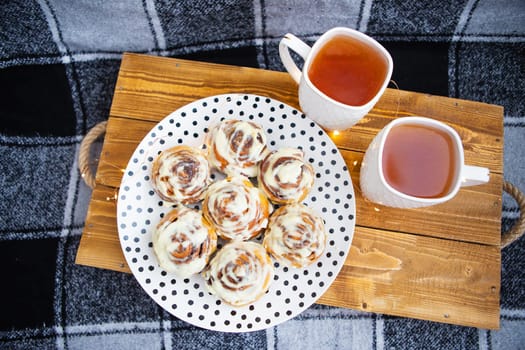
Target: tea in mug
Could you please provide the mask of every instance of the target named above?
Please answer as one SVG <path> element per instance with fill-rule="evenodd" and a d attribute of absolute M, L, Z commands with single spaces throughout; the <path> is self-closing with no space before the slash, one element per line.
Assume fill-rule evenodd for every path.
<path fill-rule="evenodd" d="M 452 137 L 447 133 L 441 130 L 421 125 L 403 124 L 392 128 L 386 138 L 383 150 L 382 162 L 383 172 L 386 182 L 392 187 L 400 192 L 412 196 L 424 198 L 435 198 L 447 195 L 450 191 L 454 181 L 456 170 L 456 154 Z"/>
<path fill-rule="evenodd" d="M 309 79 L 321 92 L 333 99 L 344 104 L 355 106 L 364 105 L 377 95 L 383 84 L 388 71 L 388 60 L 378 49 L 355 38 L 342 35 L 336 35 L 322 46 L 310 65 L 308 72 Z"/>

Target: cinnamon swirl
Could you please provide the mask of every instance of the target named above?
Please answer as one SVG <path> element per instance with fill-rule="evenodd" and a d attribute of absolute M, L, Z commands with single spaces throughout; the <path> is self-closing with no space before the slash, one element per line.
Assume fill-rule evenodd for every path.
<path fill-rule="evenodd" d="M 249 304 L 255 301 L 265 294 L 273 280 L 274 268 L 271 260 L 263 246 L 255 242 L 239 242 L 227 243 L 213 258 L 203 273 L 204 278 L 209 291 L 227 303 L 234 306 L 240 306 Z"/>
<path fill-rule="evenodd" d="M 216 167 L 220 171 L 228 175 L 243 175 L 249 177 L 253 177 L 257 176 L 258 168 L 259 163 L 267 152 L 267 142 L 265 133 L 261 126 L 253 122 L 237 120 L 225 120 L 211 128 L 207 138 L 207 144 L 209 148 L 209 160 L 212 166 Z"/>
<path fill-rule="evenodd" d="M 314 171 L 312 166 L 304 161 L 304 152 L 300 149 L 285 147 L 269 153 L 263 160 L 260 165 L 260 169 L 258 177 L 259 186 L 272 202 L 279 204 L 286 204 L 300 202 L 305 199 L 312 187 L 314 182 Z"/>
<path fill-rule="evenodd" d="M 248 240 L 257 236 L 263 228 L 267 226 L 268 220 L 272 207 L 265 195 L 246 178 L 241 176 L 232 176 L 216 182 L 209 186 L 202 203 L 202 209 L 204 217 L 215 227 L 219 236 L 224 239 L 229 240 Z"/>
<path fill-rule="evenodd" d="M 308 266 L 319 258 L 322 254 L 325 248 L 327 235 L 326 234 L 323 221 L 312 209 L 302 204 L 294 204 L 283 206 L 275 211 L 270 218 L 268 227 L 263 241 L 263 245 L 273 258 L 286 265 L 299 268 Z"/>
<path fill-rule="evenodd" d="M 200 211 L 182 206 L 180 206 L 167 214 L 158 224 L 152 238 L 153 248 L 159 262 L 159 265 L 168 272 L 172 272 L 182 278 L 201 272 L 207 264 L 210 256 L 216 249 L 217 245 L 217 237 L 214 229 L 203 217 Z"/>
<path fill-rule="evenodd" d="M 205 154 L 201 150 L 184 145 L 179 145 L 163 151 L 159 155 L 154 161 L 152 167 L 152 180 L 153 186 L 158 195 L 165 201 L 186 204 L 192 204 L 202 200 L 205 191 L 211 181 L 210 176 L 210 166 Z"/>

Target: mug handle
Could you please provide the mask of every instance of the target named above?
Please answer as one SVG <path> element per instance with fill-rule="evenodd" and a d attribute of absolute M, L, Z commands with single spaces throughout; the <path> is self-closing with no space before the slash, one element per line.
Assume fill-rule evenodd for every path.
<path fill-rule="evenodd" d="M 463 170 L 461 187 L 468 186 L 478 185 L 486 183 L 489 181 L 489 169 L 482 167 L 465 165 Z"/>
<path fill-rule="evenodd" d="M 298 54 L 305 60 L 308 56 L 310 52 L 311 47 L 306 44 L 298 38 L 292 34 L 288 33 L 281 39 L 279 46 L 279 52 L 281 60 L 284 66 L 295 81 L 299 84 L 301 76 L 301 72 L 293 60 L 290 54 L 289 49 L 291 49 Z"/>

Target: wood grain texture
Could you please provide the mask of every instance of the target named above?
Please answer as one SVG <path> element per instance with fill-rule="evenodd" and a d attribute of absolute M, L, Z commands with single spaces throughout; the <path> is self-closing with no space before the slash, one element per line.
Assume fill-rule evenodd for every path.
<path fill-rule="evenodd" d="M 180 107 L 202 97 L 228 93 L 246 93 L 259 94 L 284 101 L 298 108 L 295 82 L 286 74 L 280 72 L 266 71 L 263 75 L 259 69 L 205 63 L 175 59 L 166 59 L 150 56 L 127 54 L 123 60 L 116 85 L 115 93 L 110 115 L 158 122 L 165 116 Z M 139 66 L 136 57 L 142 62 Z"/>
<path fill-rule="evenodd" d="M 351 132 L 342 133 L 334 140 L 340 148 L 364 151 L 377 133 L 382 128 L 395 118 L 407 116 L 423 116 L 433 118 L 446 123 L 457 131 L 464 144 L 466 164 L 488 167 L 492 172 L 501 174 L 503 170 L 501 157 L 503 150 L 503 122 L 502 118 L 503 112 L 503 107 L 484 103 L 450 98 L 445 97 L 399 90 L 388 89 L 369 114 L 353 127 Z"/>
<path fill-rule="evenodd" d="M 500 106 L 392 89 L 388 89 L 380 101 L 364 119 L 351 129 L 330 136 L 340 150 L 349 168 L 356 196 L 356 228 L 352 248 L 343 268 L 335 282 L 321 298 L 320 303 L 394 315 L 493 329 L 499 328 L 500 250 L 501 200 L 503 173 L 503 111 Z M 276 98 L 298 109 L 296 85 L 286 73 L 132 54 L 126 54 L 123 58 L 97 173 L 97 186 L 94 190 L 77 256 L 76 263 L 129 273 L 118 239 L 114 196 L 130 157 L 141 140 L 156 123 L 178 108 L 197 99 L 218 94 L 239 92 L 256 94 Z M 447 203 L 428 208 L 403 210 L 375 205 L 363 199 L 359 189 L 359 169 L 365 151 L 375 134 L 392 119 L 410 115 L 420 115 L 442 120 L 457 130 L 464 143 L 467 164 L 489 167 L 491 173 L 490 182 L 484 185 L 461 189 L 457 197 Z"/>
<path fill-rule="evenodd" d="M 499 248 L 414 235 L 358 227 L 349 255 L 341 272 L 331 287 L 320 299 L 320 303 L 337 306 L 341 306 L 373 312 L 383 312 L 388 309 L 390 314 L 459 324 L 484 328 L 498 328 L 499 312 L 494 306 L 499 304 L 500 271 L 491 267 L 500 263 L 500 253 Z"/>
<path fill-rule="evenodd" d="M 500 270 L 492 267 L 500 264 L 500 248 L 387 231 L 357 226 L 350 252 L 338 277 L 329 289 L 317 302 L 322 304 L 346 307 L 365 311 L 387 313 L 394 315 L 486 328 L 498 328 L 499 292 Z M 81 240 L 82 249 L 78 251 L 75 263 L 131 273 L 120 247 L 116 224 L 116 203 L 113 199 L 116 189 L 100 185 L 94 190 L 89 218 Z"/>
<path fill-rule="evenodd" d="M 462 188 L 454 198 L 446 203 L 425 208 L 411 209 L 399 209 L 378 205 L 363 198 L 360 189 L 360 168 L 363 157 L 363 153 L 340 149 L 349 169 L 354 187 L 356 202 L 356 221 L 359 226 L 370 227 L 449 239 L 493 245 L 499 245 L 501 237 L 495 233 L 501 230 L 501 192 L 503 175 L 495 173 L 491 174 L 489 183 L 478 186 Z"/>
<path fill-rule="evenodd" d="M 97 185 L 93 191 L 82 236 L 77 253 L 75 263 L 90 266 L 94 266 L 106 269 L 124 272 L 131 272 L 127 264 L 123 253 L 121 247 L 118 235 L 116 213 L 116 199 L 118 194 L 118 190 L 112 187 L 107 187 L 103 185 Z"/>

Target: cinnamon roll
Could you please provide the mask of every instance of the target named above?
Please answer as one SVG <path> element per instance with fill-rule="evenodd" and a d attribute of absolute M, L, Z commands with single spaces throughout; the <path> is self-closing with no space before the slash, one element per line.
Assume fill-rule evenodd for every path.
<path fill-rule="evenodd" d="M 154 161 L 152 167 L 152 180 L 153 186 L 158 195 L 165 201 L 186 204 L 193 204 L 203 199 L 204 193 L 211 181 L 210 174 L 210 166 L 206 156 L 201 150 L 184 145 L 179 145 L 163 151 L 159 155 Z"/>
<path fill-rule="evenodd" d="M 224 239 L 229 240 L 248 240 L 257 236 L 261 230 L 267 226 L 268 220 L 272 207 L 265 195 L 246 178 L 241 176 L 235 176 L 226 178 L 211 184 L 205 195 L 202 205 L 203 216 L 215 227 L 219 236 Z"/>
<path fill-rule="evenodd" d="M 268 227 L 263 241 L 263 245 L 273 258 L 286 265 L 299 268 L 307 266 L 317 260 L 322 254 L 325 248 L 327 236 L 325 230 L 322 218 L 315 213 L 312 209 L 300 203 L 283 206 L 275 211 L 270 218 Z"/>
<path fill-rule="evenodd" d="M 160 266 L 168 272 L 172 272 L 182 278 L 201 272 L 207 264 L 212 253 L 216 250 L 217 244 L 217 237 L 214 229 L 202 215 L 200 211 L 186 207 L 180 206 L 170 212 L 160 221 L 152 235 L 153 248 L 158 260 Z"/>
<path fill-rule="evenodd" d="M 261 163 L 258 178 L 259 186 L 272 202 L 279 204 L 286 204 L 300 202 L 305 199 L 312 187 L 314 182 L 314 170 L 312 166 L 304 161 L 304 152 L 299 149 L 287 147 L 281 148 L 268 154 Z"/>
<path fill-rule="evenodd" d="M 220 171 L 228 175 L 243 175 L 249 177 L 253 177 L 257 176 L 258 168 L 259 163 L 267 152 L 267 142 L 265 133 L 261 126 L 253 122 L 237 120 L 224 120 L 212 128 L 207 136 L 207 145 L 209 148 L 209 158 L 211 165 L 215 167 Z"/>
<path fill-rule="evenodd" d="M 240 306 L 249 304 L 257 300 L 266 293 L 273 279 L 274 272 L 274 268 L 271 260 L 263 246 L 255 242 L 239 242 L 227 243 L 213 258 L 203 273 L 208 290 L 227 303 L 234 306 Z"/>

